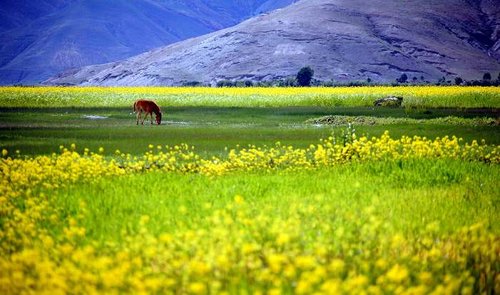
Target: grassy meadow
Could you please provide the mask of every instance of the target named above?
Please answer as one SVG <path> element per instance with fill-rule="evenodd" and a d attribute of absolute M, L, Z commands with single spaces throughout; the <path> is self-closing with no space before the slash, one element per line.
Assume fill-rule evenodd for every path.
<path fill-rule="evenodd" d="M 153 88 L 1 87 L 0 92 L 0 288 L 2 294 L 41 293 L 108 294 L 130 293 L 163 294 L 486 294 L 500 293 L 500 195 L 497 188 L 500 182 L 499 89 L 492 87 L 395 87 L 321 88 Z M 136 126 L 131 104 L 140 96 L 157 100 L 164 114 L 162 125 Z M 404 96 L 402 108 L 372 107 L 374 100 L 387 95 Z"/>
<path fill-rule="evenodd" d="M 2 147 L 12 151 L 18 150 L 24 154 L 47 154 L 58 151 L 59 145 L 75 144 L 95 150 L 103 146 L 106 153 L 112 154 L 118 149 L 127 153 L 142 154 L 147 144 L 173 145 L 187 143 L 196 147 L 204 154 L 219 154 L 224 148 L 239 145 L 272 145 L 277 141 L 300 147 L 304 147 L 318 140 L 340 132 L 348 123 L 330 125 L 326 124 L 304 123 L 325 116 L 334 115 L 355 118 L 362 116 L 370 118 L 386 118 L 384 122 L 369 125 L 353 122 L 359 135 L 379 136 L 388 129 L 394 137 L 419 135 L 431 138 L 455 135 L 468 141 L 485 139 L 492 144 L 500 144 L 500 139 L 497 126 L 500 106 L 500 91 L 498 87 L 423 87 L 258 88 L 233 88 L 101 87 L 0 87 L 0 140 Z M 143 97 L 154 99 L 162 108 L 164 115 L 162 128 L 135 126 L 135 116 L 132 112 L 132 105 L 135 100 Z M 402 108 L 373 108 L 374 100 L 389 95 L 404 96 Z M 461 122 L 449 122 L 448 118 L 459 118 Z M 490 122 L 480 121 L 486 117 Z"/>

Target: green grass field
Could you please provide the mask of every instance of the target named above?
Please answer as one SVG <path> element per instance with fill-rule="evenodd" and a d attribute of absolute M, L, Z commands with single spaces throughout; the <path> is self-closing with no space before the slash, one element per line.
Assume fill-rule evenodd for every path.
<path fill-rule="evenodd" d="M 352 102 L 317 89 L 278 94 L 269 106 L 264 103 L 274 90 L 256 96 L 233 88 L 218 101 L 217 94 L 199 94 L 184 102 L 185 92 L 172 97 L 161 96 L 167 89 L 62 88 L 58 89 L 17 88 L 0 90 L 0 294 L 42 293 L 109 294 L 242 294 L 500 294 L 500 165 L 499 106 L 497 90 L 449 88 L 453 93 L 442 103 L 438 100 L 444 89 L 393 89 L 413 94 L 410 107 L 392 108 L 372 107 L 365 102 L 379 94 L 349 88 Z M 163 106 L 163 124 L 138 126 L 127 102 L 150 92 L 156 99 L 178 103 Z M 182 151 L 181 143 L 193 146 L 194 150 Z M 113 95 L 100 101 L 102 93 Z"/>
<path fill-rule="evenodd" d="M 499 202 L 495 184 L 498 179 L 499 167 L 470 163 L 464 164 L 457 161 L 409 161 L 402 164 L 387 162 L 348 165 L 334 168 L 311 171 L 272 173 L 236 173 L 216 178 L 199 175 L 186 176 L 167 173 L 154 173 L 143 175 L 130 175 L 111 182 L 105 179 L 91 186 L 79 185 L 58 191 L 54 198 L 59 201 L 58 207 L 66 208 L 69 217 L 80 211 L 80 202 L 84 200 L 90 213 L 83 221 L 82 226 L 91 230 L 86 237 L 89 241 L 121 241 L 123 231 L 137 235 L 140 216 L 149 215 L 148 231 L 156 235 L 167 232 L 173 234 L 180 228 L 196 230 L 204 227 L 213 211 L 224 209 L 237 195 L 241 195 L 254 208 L 280 208 L 271 217 L 288 218 L 290 207 L 307 208 L 310 204 L 320 211 L 311 219 L 317 222 L 328 216 L 358 214 L 363 208 L 373 206 L 381 218 L 389 223 L 391 232 L 385 234 L 401 233 L 411 236 L 423 231 L 429 223 L 436 222 L 440 224 L 439 233 L 449 233 L 460 227 L 467 226 L 486 220 L 491 220 L 491 229 L 500 235 L 500 217 L 496 211 Z M 303 224 L 306 235 L 312 235 L 314 227 L 306 217 Z M 347 222 L 338 220 L 350 231 L 355 232 L 355 228 Z M 260 210 L 252 210 L 252 215 L 258 215 Z M 180 208 L 185 208 L 184 214 L 178 214 Z"/>
<path fill-rule="evenodd" d="M 0 146 L 12 151 L 19 150 L 24 154 L 36 155 L 58 152 L 60 145 L 70 146 L 73 142 L 81 149 L 88 148 L 96 152 L 99 147 L 104 147 L 106 154 L 112 154 L 118 149 L 123 152 L 137 154 L 145 152 L 149 144 L 158 145 L 174 145 L 184 143 L 194 146 L 199 152 L 209 154 L 220 154 L 226 147 L 231 148 L 253 144 L 261 146 L 272 145 L 277 141 L 298 147 L 305 147 L 335 133 L 339 134 L 349 125 L 346 123 L 334 126 L 306 123 L 307 120 L 329 115 L 343 115 L 354 119 L 361 116 L 389 119 L 376 125 L 354 125 L 358 135 L 379 136 L 388 129 L 393 137 L 420 135 L 431 138 L 455 135 L 468 141 L 485 139 L 489 144 L 500 144 L 500 134 L 497 125 L 478 125 L 474 118 L 495 118 L 498 114 L 491 110 L 476 112 L 471 110 L 435 109 L 428 109 L 424 111 L 386 108 L 358 107 L 298 107 L 264 108 L 176 107 L 164 107 L 164 120 L 161 126 L 147 124 L 143 126 L 136 126 L 135 115 L 127 108 L 110 108 L 0 109 Z M 450 117 L 465 118 L 464 124 L 443 122 L 425 123 L 427 119 Z M 410 120 L 391 122 L 391 118 L 398 119 L 414 119 L 425 120 L 416 124 Z"/>

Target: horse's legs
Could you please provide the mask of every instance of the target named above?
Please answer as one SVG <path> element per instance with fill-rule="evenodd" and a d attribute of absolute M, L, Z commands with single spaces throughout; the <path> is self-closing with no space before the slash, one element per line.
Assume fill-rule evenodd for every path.
<path fill-rule="evenodd" d="M 148 114 L 146 111 L 145 114 L 142 120 L 141 124 L 144 125 L 144 122 L 148 115 Z"/>
<path fill-rule="evenodd" d="M 153 123 L 153 117 L 152 119 L 153 112 L 151 112 L 150 114 L 150 118 L 151 126 Z"/>
<path fill-rule="evenodd" d="M 137 121 L 136 119 L 136 125 L 138 125 L 140 119 L 140 115 L 141 111 L 139 110 L 138 109 L 136 116 Z"/>

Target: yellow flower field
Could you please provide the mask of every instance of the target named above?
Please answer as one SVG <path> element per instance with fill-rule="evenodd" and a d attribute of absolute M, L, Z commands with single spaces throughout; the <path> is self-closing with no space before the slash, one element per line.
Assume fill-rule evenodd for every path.
<path fill-rule="evenodd" d="M 303 174 L 325 171 L 326 176 L 337 167 L 357 167 L 355 163 L 388 163 L 394 165 L 423 161 L 427 165 L 441 161 L 447 164 L 460 165 L 460 161 L 478 170 L 497 171 L 500 160 L 500 147 L 477 142 L 465 143 L 455 137 L 445 137 L 432 140 L 420 137 L 392 139 L 387 132 L 379 138 L 353 137 L 343 144 L 330 137 L 304 149 L 278 144 L 272 147 L 230 149 L 224 157 L 203 158 L 187 145 L 168 147 L 151 145 L 143 156 L 133 156 L 116 151 L 116 157 L 104 157 L 101 152 L 85 151 L 78 153 L 75 146 L 61 148 L 61 153 L 46 156 L 24 157 L 3 149 L 0 164 L 0 294 L 46 293 L 51 294 L 124 294 L 213 294 L 236 293 L 269 294 L 453 294 L 500 293 L 500 238 L 497 225 L 498 213 L 492 213 L 493 218 L 448 231 L 440 229 L 440 223 L 431 220 L 409 232 L 401 232 L 383 212 L 384 199 L 374 196 L 369 203 L 353 209 L 329 201 L 326 195 L 317 195 L 310 198 L 290 198 L 282 208 L 271 202 L 262 204 L 237 194 L 221 206 L 208 198 L 203 204 L 195 204 L 205 215 L 197 219 L 184 204 L 174 209 L 180 216 L 171 230 L 151 230 L 150 224 L 159 222 L 148 214 L 141 215 L 136 230 L 118 232 L 120 241 L 91 239 L 99 224 L 113 220 L 90 221 L 95 211 L 108 207 L 77 200 L 79 206 L 71 207 L 69 201 L 76 190 L 101 184 L 111 185 L 117 181 L 134 182 L 135 177 L 158 176 L 158 182 L 167 177 L 184 178 L 200 175 L 212 181 L 233 175 L 246 179 L 263 176 Z M 440 186 L 428 188 L 430 193 L 437 193 L 451 202 L 458 196 L 454 190 L 477 184 L 473 174 L 469 180 L 450 190 Z M 490 179 L 496 177 L 490 173 L 483 192 L 489 195 Z M 352 185 L 339 186 L 347 189 L 363 189 L 357 181 Z M 129 188 L 123 188 L 119 195 L 129 194 Z"/>
<path fill-rule="evenodd" d="M 62 107 L 66 106 L 79 107 L 130 107 L 135 99 L 146 97 L 154 99 L 163 106 L 187 106 L 252 107 L 303 106 L 372 106 L 375 99 L 391 95 L 404 97 L 403 106 L 408 107 L 433 107 L 496 108 L 500 107 L 500 87 L 424 86 L 409 86 L 395 87 L 375 86 L 373 87 L 309 87 L 305 88 L 293 87 L 280 87 L 260 88 L 256 87 L 240 88 L 175 87 L 0 87 L 0 107 Z"/>

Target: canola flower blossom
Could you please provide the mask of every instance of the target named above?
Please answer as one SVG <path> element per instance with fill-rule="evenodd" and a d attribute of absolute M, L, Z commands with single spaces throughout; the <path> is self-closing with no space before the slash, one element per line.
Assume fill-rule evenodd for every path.
<path fill-rule="evenodd" d="M 488 108 L 500 108 L 500 87 L 423 86 L 405 86 L 399 87 L 375 86 L 373 87 L 275 87 L 261 88 L 257 87 L 241 88 L 180 87 L 0 87 L 0 107 L 99 107 L 131 107 L 134 100 L 145 97 L 153 99 L 162 107 L 179 106 L 255 107 L 319 106 L 373 106 L 374 100 L 387 96 L 394 95 L 404 97 L 403 106 L 409 108 L 431 107 Z"/>
<path fill-rule="evenodd" d="M 306 148 L 297 148 L 276 143 L 274 147 L 262 147 L 250 146 L 246 148 L 230 149 L 225 157 L 214 157 L 206 159 L 196 154 L 193 147 L 185 144 L 155 150 L 153 145 L 142 157 L 133 156 L 129 154 L 117 153 L 119 157 L 115 159 L 117 165 L 127 171 L 138 171 L 153 170 L 198 173 L 209 175 L 220 175 L 233 171 L 272 170 L 297 170 L 331 166 L 356 161 L 387 160 L 401 160 L 415 158 L 446 158 L 479 161 L 498 164 L 500 160 L 500 146 L 488 146 L 483 142 L 479 143 L 475 140 L 470 143 L 461 144 L 462 139 L 455 137 L 449 137 L 437 138 L 433 140 L 417 136 L 412 137 L 404 136 L 399 139 L 392 139 L 387 131 L 380 137 L 374 137 L 370 139 L 366 137 L 357 138 L 355 134 L 351 134 L 347 143 L 341 143 L 332 136 Z"/>
<path fill-rule="evenodd" d="M 199 173 L 214 176 L 240 171 L 254 171 L 312 169 L 362 161 L 390 161 L 420 158 L 445 158 L 484 162 L 495 166 L 500 163 L 499 146 L 490 146 L 481 142 L 463 143 L 456 137 L 445 137 L 432 140 L 420 137 L 393 139 L 386 133 L 378 138 L 354 137 L 347 143 L 338 143 L 331 137 L 304 149 L 279 145 L 267 148 L 250 147 L 230 150 L 226 157 L 205 159 L 196 154 L 188 145 L 169 147 L 150 146 L 148 152 L 139 157 L 117 152 L 117 156 L 109 159 L 87 150 L 77 154 L 75 145 L 68 149 L 61 147 L 61 154 L 32 157 L 11 157 L 9 152 L 3 148 L 0 163 L 0 294 L 15 294 L 36 292 L 89 294 L 100 293 L 161 293 L 204 294 L 235 293 L 243 289 L 256 294 L 296 293 L 301 294 L 385 294 L 389 293 L 412 294 L 472 294 L 476 292 L 499 293 L 499 237 L 491 233 L 486 222 L 459 229 L 449 234 L 437 234 L 438 224 L 431 223 L 416 237 L 386 234 L 393 225 L 381 218 L 373 207 L 368 206 L 361 212 L 325 217 L 320 206 L 290 206 L 285 217 L 274 217 L 272 206 L 261 208 L 258 212 L 239 194 L 224 208 L 213 211 L 202 228 L 179 227 L 176 232 L 153 235 L 147 229 L 150 216 L 142 216 L 138 235 L 130 236 L 124 233 L 122 245 L 98 246 L 92 243 L 81 243 L 88 231 L 81 223 L 87 213 L 85 202 L 77 215 L 66 219 L 63 210 L 53 205 L 55 201 L 45 192 L 79 182 L 90 183 L 97 178 L 155 171 L 167 171 L 175 173 Z M 354 225 L 356 232 L 335 226 L 328 218 L 336 218 Z M 304 237 L 304 219 L 315 225 L 317 235 Z"/>

